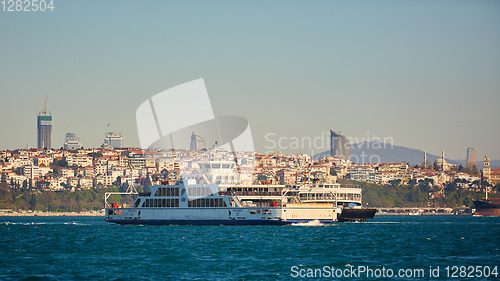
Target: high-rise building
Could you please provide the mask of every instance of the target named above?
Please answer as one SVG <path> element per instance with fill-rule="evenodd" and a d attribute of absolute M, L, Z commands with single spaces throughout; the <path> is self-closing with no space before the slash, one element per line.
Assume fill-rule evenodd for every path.
<path fill-rule="evenodd" d="M 114 148 L 119 148 L 123 147 L 123 140 L 122 133 L 118 132 L 108 132 L 106 133 L 105 134 L 105 138 L 103 146 L 110 146 Z"/>
<path fill-rule="evenodd" d="M 192 132 L 190 145 L 190 149 L 193 150 L 199 150 L 205 148 L 205 143 L 204 139 L 200 136 L 194 134 L 194 132 Z"/>
<path fill-rule="evenodd" d="M 466 163 L 467 167 L 473 167 L 477 165 L 476 152 L 477 151 L 473 148 L 468 148 L 467 151 L 466 159 Z"/>
<path fill-rule="evenodd" d="M 38 148 L 43 149 L 51 149 L 51 144 L 52 122 L 52 116 L 48 115 L 38 115 L 37 117 L 37 121 L 38 143 Z"/>
<path fill-rule="evenodd" d="M 331 148 L 331 156 L 349 160 L 350 156 L 350 144 L 348 140 L 344 135 L 339 132 L 338 133 L 332 130 L 330 130 L 331 136 L 330 134 Z"/>
<path fill-rule="evenodd" d="M 64 149 L 79 149 L 83 146 L 82 145 L 80 141 L 80 138 L 76 136 L 76 134 L 69 132 L 71 133 L 66 133 L 66 135 L 64 145 Z"/>

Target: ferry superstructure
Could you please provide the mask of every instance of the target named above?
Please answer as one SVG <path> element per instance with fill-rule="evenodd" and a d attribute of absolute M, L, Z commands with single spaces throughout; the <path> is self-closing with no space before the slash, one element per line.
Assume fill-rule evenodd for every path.
<path fill-rule="evenodd" d="M 260 197 L 258 204 L 243 201 L 230 190 L 220 190 L 220 186 L 212 184 L 200 185 L 189 185 L 182 178 L 174 184 L 163 182 L 157 185 L 150 185 L 151 192 L 137 194 L 137 197 L 131 207 L 124 206 L 117 203 L 106 203 L 105 221 L 120 224 L 190 224 L 194 225 L 201 224 L 227 224 L 264 225 L 268 224 L 277 225 L 290 224 L 318 220 L 323 223 L 332 223 L 337 221 L 338 208 L 332 203 L 288 203 L 287 198 L 284 194 Z"/>

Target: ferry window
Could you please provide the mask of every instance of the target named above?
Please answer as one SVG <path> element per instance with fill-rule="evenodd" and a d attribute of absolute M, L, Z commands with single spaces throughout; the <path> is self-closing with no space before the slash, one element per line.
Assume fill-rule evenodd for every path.
<path fill-rule="evenodd" d="M 212 168 L 215 169 L 219 169 L 220 168 L 220 164 L 212 164 Z"/>
<path fill-rule="evenodd" d="M 162 207 L 166 207 L 166 199 L 162 199 Z"/>
<path fill-rule="evenodd" d="M 113 215 L 113 210 L 108 210 L 108 215 Z"/>
<path fill-rule="evenodd" d="M 171 199 L 165 199 L 167 200 L 166 202 L 166 204 L 167 202 L 166 207 L 171 207 L 170 200 Z"/>
<path fill-rule="evenodd" d="M 192 207 L 192 202 L 190 199 L 188 202 L 188 207 Z"/>
<path fill-rule="evenodd" d="M 166 188 L 162 188 L 162 196 L 166 196 Z"/>
<path fill-rule="evenodd" d="M 134 206 L 136 209 L 138 207 L 141 201 L 141 200 L 142 199 L 138 198 L 135 203 Z"/>
<path fill-rule="evenodd" d="M 157 199 L 154 199 L 154 203 L 153 207 L 157 207 Z"/>
<path fill-rule="evenodd" d="M 175 195 L 173 196 L 179 196 L 179 188 L 175 188 Z"/>
<path fill-rule="evenodd" d="M 166 188 L 167 192 L 166 190 L 166 196 L 171 196 L 170 188 Z"/>
<path fill-rule="evenodd" d="M 175 207 L 179 207 L 179 199 L 175 199 Z"/>
<path fill-rule="evenodd" d="M 157 196 L 158 191 L 157 189 L 154 195 L 155 196 Z"/>
<path fill-rule="evenodd" d="M 214 207 L 214 199 L 209 199 L 210 205 L 210 207 Z"/>
<path fill-rule="evenodd" d="M 201 207 L 201 204 L 200 199 L 197 199 L 196 202 L 196 207 Z"/>
<path fill-rule="evenodd" d="M 206 187 L 206 195 L 211 195 L 210 188 L 208 187 Z"/>
<path fill-rule="evenodd" d="M 143 205 L 143 207 L 149 207 L 149 199 L 146 199 Z"/>

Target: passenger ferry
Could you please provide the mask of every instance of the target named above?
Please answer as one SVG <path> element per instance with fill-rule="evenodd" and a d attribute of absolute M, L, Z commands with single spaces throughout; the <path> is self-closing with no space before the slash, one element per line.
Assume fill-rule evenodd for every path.
<path fill-rule="evenodd" d="M 213 160 L 199 163 L 202 176 L 191 174 L 184 175 L 182 179 L 161 180 L 149 178 L 151 192 L 143 193 L 128 192 L 124 194 L 136 196 L 134 203 L 129 207 L 123 204 L 115 203 L 108 203 L 108 199 L 111 195 L 124 193 L 106 193 L 105 202 L 106 211 L 105 220 L 109 222 L 123 224 L 274 224 L 278 225 L 300 223 L 318 220 L 323 223 L 331 223 L 339 221 L 365 221 L 374 216 L 376 209 L 362 209 L 362 202 L 361 189 L 343 187 L 339 184 L 317 183 L 310 185 L 305 184 L 294 186 L 289 185 L 259 184 L 253 184 L 252 180 L 244 180 L 241 174 L 233 172 L 235 168 L 235 162 Z"/>
<path fill-rule="evenodd" d="M 334 203 L 315 203 L 289 202 L 289 197 L 285 196 L 284 191 L 260 194 L 258 200 L 243 200 L 231 189 L 220 190 L 220 186 L 216 184 L 188 185 L 185 180 L 181 179 L 174 183 L 170 181 L 150 186 L 151 192 L 139 193 L 131 207 L 116 203 L 107 203 L 110 193 L 106 195 L 105 202 L 106 206 L 105 221 L 120 224 L 183 224 L 202 225 L 217 224 L 230 225 L 234 224 L 255 225 L 279 225 L 306 222 L 317 220 L 323 223 L 332 223 L 337 221 L 337 215 L 339 211 Z"/>

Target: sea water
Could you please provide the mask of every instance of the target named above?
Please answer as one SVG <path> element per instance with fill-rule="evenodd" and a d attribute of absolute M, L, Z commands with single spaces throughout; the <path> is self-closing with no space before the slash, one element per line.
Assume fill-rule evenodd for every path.
<path fill-rule="evenodd" d="M 395 280 L 500 280 L 500 271 L 500 218 L 492 218 L 465 216 L 378 216 L 366 223 L 307 224 L 295 226 L 180 226 L 118 225 L 104 222 L 102 217 L 0 217 L 0 280 L 241 280 L 294 280 L 298 279 Z"/>

